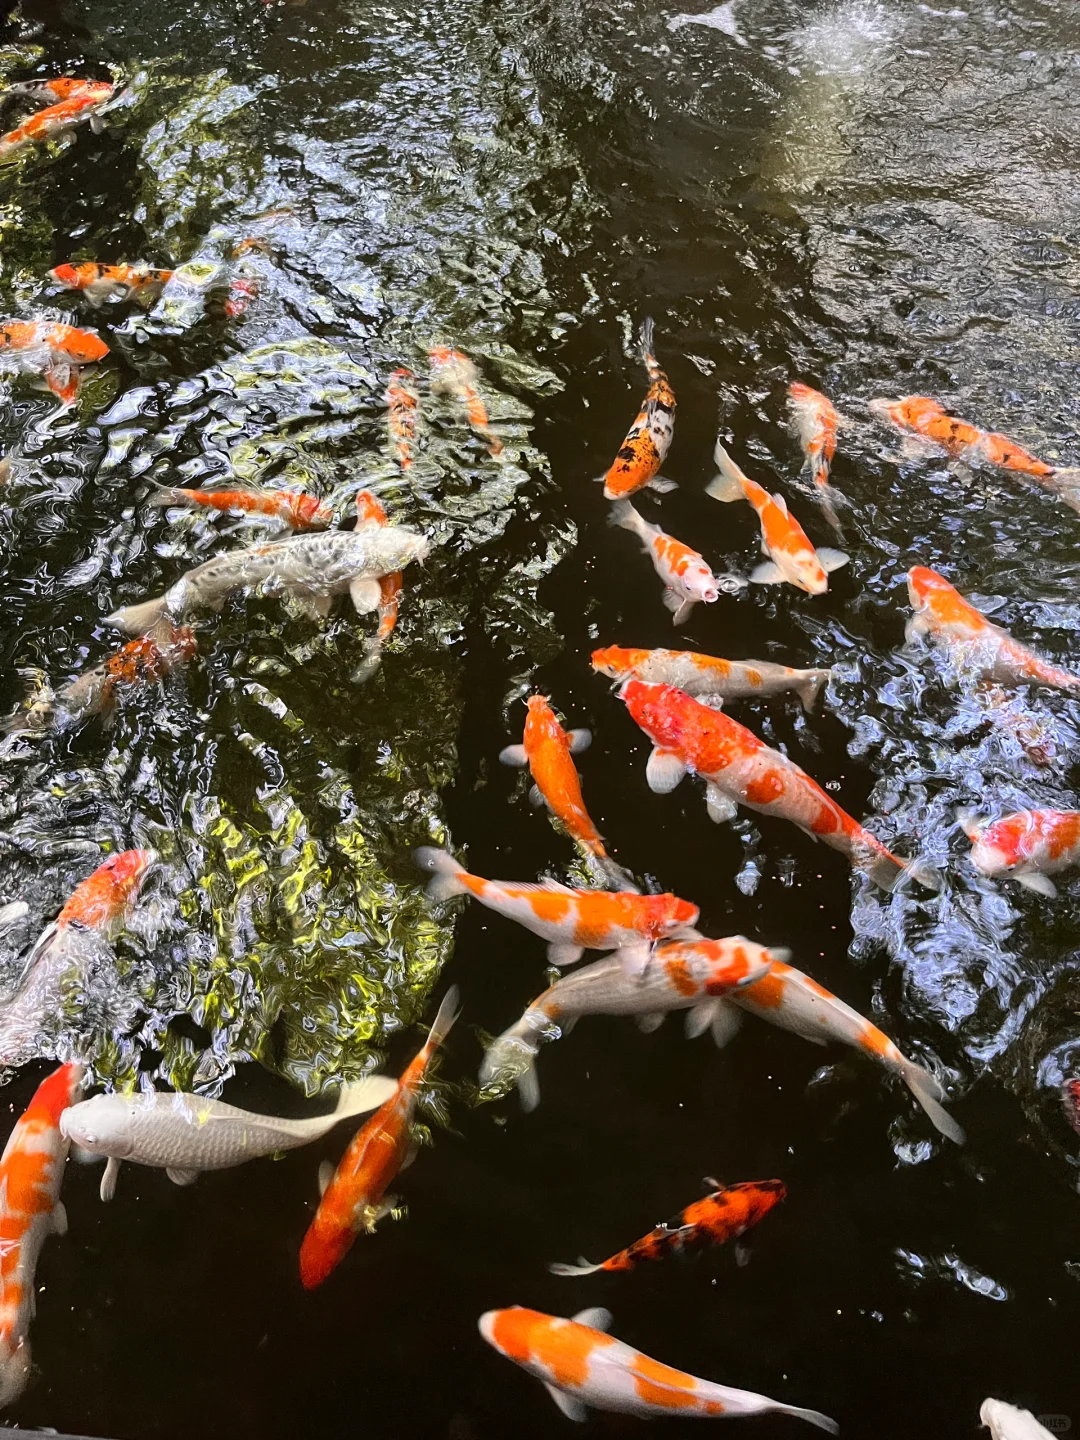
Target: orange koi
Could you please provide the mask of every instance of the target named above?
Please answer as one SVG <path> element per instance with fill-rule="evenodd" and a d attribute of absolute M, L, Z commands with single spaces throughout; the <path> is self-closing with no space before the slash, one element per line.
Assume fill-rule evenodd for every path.
<path fill-rule="evenodd" d="M 734 576 L 715 576 L 700 554 L 645 520 L 627 500 L 618 500 L 611 506 L 610 523 L 637 534 L 646 552 L 651 556 L 654 568 L 666 586 L 662 602 L 672 613 L 672 624 L 678 626 L 685 622 L 697 602 L 714 603 L 722 592 L 735 593 L 745 582 Z"/>
<path fill-rule="evenodd" d="M 932 888 L 940 885 L 940 877 L 925 867 L 907 866 L 836 803 L 810 776 L 786 756 L 764 744 L 757 736 L 722 712 L 703 705 L 677 688 L 630 680 L 619 691 L 633 718 L 655 744 L 646 769 L 647 784 L 656 793 L 670 793 L 689 770 L 705 779 L 709 818 L 720 824 L 735 817 L 739 805 L 789 820 L 807 833 L 845 855 L 853 865 L 866 870 L 873 882 L 889 890 L 906 870 Z"/>
<path fill-rule="evenodd" d="M 108 859 L 75 888 L 56 920 L 55 927 L 60 931 L 73 924 L 108 932 L 126 914 L 139 890 L 149 867 L 155 862 L 155 851 L 133 849 L 120 852 Z"/>
<path fill-rule="evenodd" d="M 587 1419 L 586 1407 L 649 1418 L 668 1416 L 723 1418 L 764 1413 L 779 1413 L 796 1417 L 836 1435 L 837 1423 L 819 1412 L 792 1406 L 761 1395 L 706 1381 L 656 1361 L 605 1333 L 613 1317 L 600 1307 L 583 1310 L 571 1320 L 516 1306 L 483 1314 L 478 1324 L 482 1336 L 498 1352 L 541 1380 L 563 1415 L 577 1422 Z"/>
<path fill-rule="evenodd" d="M 259 293 L 259 282 L 257 277 L 239 275 L 232 278 L 229 284 L 229 290 L 223 305 L 225 315 L 229 318 L 237 318 L 244 314 Z"/>
<path fill-rule="evenodd" d="M 830 483 L 830 466 L 835 454 L 839 416 L 832 403 L 825 395 L 802 383 L 794 382 L 789 386 L 788 403 L 795 429 L 803 449 L 804 457 L 804 469 L 810 473 L 819 501 L 830 524 L 839 532 L 840 526 L 835 507 L 837 493 Z"/>
<path fill-rule="evenodd" d="M 80 389 L 79 367 L 97 362 L 109 354 L 109 348 L 94 331 L 81 329 L 57 322 L 12 322 L 0 325 L 0 364 L 10 363 L 21 373 L 42 374 L 48 387 L 65 405 L 73 402 Z"/>
<path fill-rule="evenodd" d="M 176 506 L 200 506 L 224 512 L 261 515 L 278 519 L 294 530 L 319 530 L 327 528 L 335 518 L 332 508 L 314 496 L 298 492 L 262 489 L 255 487 L 233 490 L 212 490 L 174 488 L 158 486 L 149 503 L 157 507 Z"/>
<path fill-rule="evenodd" d="M 592 669 L 617 680 L 637 679 L 647 683 L 673 686 L 695 697 L 704 695 L 727 700 L 771 695 L 793 690 L 798 694 L 805 710 L 812 713 L 822 690 L 833 673 L 827 669 L 801 670 L 757 660 L 732 661 L 704 654 L 663 649 L 648 650 L 611 646 L 594 650 L 591 659 Z"/>
<path fill-rule="evenodd" d="M 69 1143 L 60 1131 L 60 1115 L 74 1103 L 82 1080 L 82 1068 L 69 1062 L 44 1079 L 9 1136 L 0 1161 L 0 1405 L 10 1405 L 21 1395 L 29 1375 L 31 1359 L 29 1329 L 35 1310 L 34 1279 L 38 1257 L 47 1236 L 67 1233 L 67 1217 L 60 1195 Z"/>
<path fill-rule="evenodd" d="M 621 889 L 636 889 L 624 871 L 610 859 L 603 841 L 585 806 L 578 774 L 572 757 L 588 748 L 592 738 L 588 729 L 563 730 L 546 697 L 538 694 L 529 697 L 523 744 L 504 747 L 499 758 L 502 763 L 514 766 L 529 766 L 534 783 L 532 798 L 536 804 L 545 803 L 596 869 L 603 883 L 612 883 Z"/>
<path fill-rule="evenodd" d="M 49 105 L 63 102 L 89 95 L 98 103 L 111 98 L 114 86 L 107 82 L 99 82 L 73 77 L 55 77 L 51 79 L 41 79 L 14 83 L 7 86 L 7 92 L 26 96 L 38 103 Z"/>
<path fill-rule="evenodd" d="M 431 388 L 433 393 L 448 396 L 464 406 L 472 429 L 487 442 L 490 455 L 497 457 L 503 451 L 503 443 L 491 426 L 486 408 L 478 390 L 479 378 L 475 365 L 466 355 L 447 347 L 434 347 L 429 352 L 431 367 Z"/>
<path fill-rule="evenodd" d="M 538 884 L 520 884 L 491 881 L 467 872 L 448 852 L 423 846 L 413 854 L 418 865 L 434 875 L 428 887 L 429 899 L 440 900 L 468 893 L 489 908 L 517 922 L 548 941 L 548 959 L 558 967 L 576 963 L 587 949 L 607 950 L 624 949 L 623 960 L 628 969 L 645 969 L 652 944 L 665 938 L 700 938 L 694 928 L 699 908 L 669 893 L 644 896 L 629 892 L 612 892 L 571 889 L 551 880 Z"/>
<path fill-rule="evenodd" d="M 418 397 L 412 383 L 414 379 L 413 372 L 402 366 L 391 374 L 384 397 L 388 407 L 388 425 L 389 435 L 400 467 L 404 472 L 413 465 L 416 440 Z"/>
<path fill-rule="evenodd" d="M 310 1290 L 323 1283 L 346 1255 L 362 1229 L 372 1233 L 379 1219 L 393 1209 L 394 1201 L 386 1199 L 386 1191 L 401 1169 L 410 1164 L 416 1149 L 412 1129 L 420 1089 L 432 1057 L 445 1040 L 460 1012 L 458 987 L 451 987 L 444 997 L 426 1042 L 402 1075 L 396 1091 L 355 1135 L 335 1171 L 328 1163 L 320 1173 L 321 1200 L 317 1211 L 300 1247 L 300 1273 L 303 1287 Z"/>
<path fill-rule="evenodd" d="M 660 1260 L 688 1250 L 721 1244 L 737 1239 L 763 1219 L 787 1195 L 783 1181 L 743 1182 L 729 1187 L 709 1178 L 711 1193 L 687 1206 L 668 1224 L 656 1227 L 643 1237 L 599 1264 L 590 1264 L 583 1259 L 576 1265 L 553 1262 L 547 1267 L 552 1274 L 565 1277 L 586 1275 L 601 1271 L 612 1272 L 633 1270 L 639 1263 Z"/>
<path fill-rule="evenodd" d="M 57 266 L 49 272 L 52 279 L 65 288 L 80 291 L 94 306 L 108 302 L 122 302 L 135 298 L 150 300 L 156 299 L 173 274 L 173 270 L 152 268 L 142 262 L 111 265 L 89 261 Z"/>
<path fill-rule="evenodd" d="M 812 595 L 826 593 L 828 586 L 828 573 L 847 564 L 849 559 L 846 553 L 826 547 L 815 549 L 799 523 L 790 513 L 782 496 L 770 494 L 742 472 L 718 439 L 714 454 L 720 473 L 706 488 L 706 493 L 724 504 L 746 498 L 757 513 L 761 528 L 761 549 L 770 558 L 750 574 L 750 583 L 771 584 L 787 582 Z"/>
<path fill-rule="evenodd" d="M 626 499 L 647 486 L 664 494 L 677 487 L 674 482 L 659 477 L 659 471 L 669 451 L 673 436 L 676 400 L 667 376 L 660 366 L 654 353 L 654 321 L 647 317 L 640 330 L 641 357 L 651 383 L 638 414 L 604 479 L 604 496 L 610 500 Z"/>
<path fill-rule="evenodd" d="M 915 613 L 906 626 L 907 640 L 926 635 L 945 648 L 959 678 L 971 681 L 989 681 L 1005 685 L 1035 683 L 1070 692 L 1080 689 L 1080 678 L 1051 664 L 1025 648 L 1003 629 L 994 625 L 959 594 L 943 576 L 926 567 L 916 566 L 908 572 L 909 598 Z"/>
<path fill-rule="evenodd" d="M 982 873 L 995 878 L 1004 877 L 1016 879 L 1020 884 L 1049 898 L 1056 897 L 1057 891 L 1048 875 L 1080 864 L 1080 812 L 1043 809 L 1018 811 L 990 822 L 968 811 L 958 811 L 959 824 L 973 844 L 969 859 Z"/>
<path fill-rule="evenodd" d="M 102 83 L 87 83 L 84 90 L 33 115 L 14 130 L 0 137 L 0 163 L 13 159 L 29 147 L 58 137 L 88 119 L 92 129 L 100 129 L 100 121 L 96 113 L 113 94 L 112 84 Z"/>
<path fill-rule="evenodd" d="M 786 963 L 775 959 L 767 975 L 724 998 L 719 1004 L 728 1021 L 725 1033 L 714 1025 L 713 1036 L 719 1045 L 738 1031 L 742 1010 L 756 1015 L 772 1024 L 818 1044 L 839 1043 L 853 1047 L 901 1078 L 940 1133 L 960 1145 L 965 1141 L 964 1131 L 942 1106 L 945 1095 L 939 1081 L 927 1070 L 907 1058 L 883 1032 L 812 978 Z"/>

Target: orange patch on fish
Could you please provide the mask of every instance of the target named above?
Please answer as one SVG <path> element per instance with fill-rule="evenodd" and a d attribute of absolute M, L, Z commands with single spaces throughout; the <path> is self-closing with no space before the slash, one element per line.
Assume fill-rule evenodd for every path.
<path fill-rule="evenodd" d="M 636 1392 L 644 1402 L 666 1408 L 677 1410 L 695 1406 L 697 1402 L 695 1391 L 696 1383 L 694 1377 L 656 1361 L 642 1354 L 637 1354 L 631 1367 Z"/>

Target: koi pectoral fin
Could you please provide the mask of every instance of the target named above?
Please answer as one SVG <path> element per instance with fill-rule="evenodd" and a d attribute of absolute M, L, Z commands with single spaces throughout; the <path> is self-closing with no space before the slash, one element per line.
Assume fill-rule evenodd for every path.
<path fill-rule="evenodd" d="M 561 968 L 574 964 L 581 959 L 584 953 L 583 947 L 571 944 L 552 942 L 547 946 L 547 957 L 552 965 Z"/>
<path fill-rule="evenodd" d="M 80 383 L 78 371 L 67 365 L 55 361 L 45 373 L 45 381 L 50 391 L 54 394 L 66 405 L 73 403 L 79 393 Z"/>
<path fill-rule="evenodd" d="M 1056 898 L 1058 894 L 1057 888 L 1047 875 L 1036 873 L 1015 873 L 1013 877 L 1021 885 L 1030 890 L 1047 898 Z"/>
<path fill-rule="evenodd" d="M 357 614 L 362 615 L 377 610 L 381 600 L 381 588 L 378 581 L 374 579 L 357 577 L 349 587 L 349 593 Z"/>
<path fill-rule="evenodd" d="M 721 1002 L 718 998 L 711 997 L 690 1009 L 686 1014 L 685 1031 L 687 1038 L 694 1039 L 703 1034 L 713 1023 L 717 1015 Z"/>
<path fill-rule="evenodd" d="M 784 583 L 785 577 L 779 568 L 772 560 L 759 565 L 750 573 L 749 580 L 751 584 L 763 584 L 767 585 Z"/>
<path fill-rule="evenodd" d="M 738 1032 L 741 1027 L 744 1016 L 743 1011 L 721 1000 L 710 1023 L 710 1028 L 714 1044 L 719 1048 L 723 1048 Z"/>
<path fill-rule="evenodd" d="M 603 1307 L 589 1307 L 575 1314 L 571 1319 L 576 1323 L 604 1332 L 609 1330 L 613 1320 L 612 1312 Z"/>
<path fill-rule="evenodd" d="M 665 1012 L 653 1012 L 637 1016 L 637 1024 L 640 1031 L 644 1034 L 651 1034 L 663 1024 L 665 1017 Z"/>
<path fill-rule="evenodd" d="M 654 476 L 647 484 L 646 488 L 650 488 L 659 494 L 666 494 L 678 489 L 678 483 L 664 477 L 658 476 Z"/>
<path fill-rule="evenodd" d="M 579 1423 L 585 1422 L 587 1418 L 587 1410 L 583 1403 L 555 1386 L 547 1382 L 543 1382 L 545 1388 L 561 1412 L 567 1419 Z"/>
<path fill-rule="evenodd" d="M 586 728 L 579 728 L 566 732 L 571 755 L 577 755 L 588 749 L 592 742 L 592 732 Z"/>
<path fill-rule="evenodd" d="M 523 767 L 527 762 L 527 757 L 524 745 L 510 745 L 500 751 L 499 759 L 502 764 L 515 767 Z"/>
<path fill-rule="evenodd" d="M 706 802 L 708 817 L 715 823 L 719 824 L 728 822 L 734 819 L 738 811 L 737 803 L 725 794 L 715 785 L 711 783 L 706 786 Z"/>
<path fill-rule="evenodd" d="M 818 547 L 816 552 L 824 570 L 829 573 L 847 565 L 850 558 L 845 552 L 829 547 Z"/>
<path fill-rule="evenodd" d="M 109 1157 L 102 1178 L 99 1191 L 102 1202 L 108 1203 L 114 1198 L 121 1162 L 114 1157 Z"/>
<path fill-rule="evenodd" d="M 195 1170 L 172 1167 L 166 1168 L 166 1174 L 170 1181 L 177 1186 L 184 1187 L 191 1185 L 198 1179 L 199 1172 Z"/>
<path fill-rule="evenodd" d="M 334 1165 L 328 1160 L 321 1162 L 318 1173 L 318 1185 L 320 1197 L 324 1195 L 334 1175 Z"/>
<path fill-rule="evenodd" d="M 649 789 L 658 794 L 666 794 L 674 790 L 686 774 L 686 764 L 677 752 L 657 747 L 652 752 L 646 765 L 646 778 Z"/>

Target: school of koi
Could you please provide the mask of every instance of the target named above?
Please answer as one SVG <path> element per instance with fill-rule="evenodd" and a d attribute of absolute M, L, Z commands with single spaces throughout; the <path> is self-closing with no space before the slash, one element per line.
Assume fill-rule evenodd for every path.
<path fill-rule="evenodd" d="M 84 969 L 101 961 L 156 862 L 153 852 L 131 849 L 106 859 L 75 891 L 29 952 L 17 990 L 0 1005 L 0 1059 L 13 1066 L 48 1057 L 65 1061 L 39 1088 L 8 1139 L 0 1170 L 0 1404 L 15 1400 L 29 1379 L 35 1260 L 46 1236 L 67 1231 L 60 1191 L 70 1144 L 107 1162 L 101 1198 L 112 1198 L 121 1161 L 159 1167 L 181 1186 L 201 1173 L 308 1142 L 349 1116 L 374 1111 L 333 1166 L 319 1176 L 321 1199 L 299 1252 L 299 1273 L 307 1290 L 323 1284 L 362 1234 L 395 1209 L 389 1186 L 415 1156 L 414 1115 L 430 1064 L 461 1011 L 456 986 L 447 990 L 424 1046 L 396 1083 L 376 1075 L 342 1089 L 332 1115 L 288 1122 L 181 1094 L 102 1095 L 80 1101 L 85 1056 L 58 1053 L 46 1025 Z M 589 949 L 606 956 L 555 980 L 487 1050 L 479 1073 L 484 1094 L 498 1097 L 517 1085 L 526 1110 L 539 1103 L 536 1052 L 584 1014 L 628 1015 L 650 1031 L 671 1011 L 685 1010 L 687 1034 L 727 1043 L 747 1012 L 816 1043 L 849 1045 L 902 1080 L 938 1132 L 958 1144 L 965 1140 L 932 1070 L 908 1058 L 878 1028 L 791 963 L 789 953 L 740 936 L 702 937 L 697 905 L 670 893 L 643 893 L 636 876 L 615 861 L 586 807 L 574 758 L 591 743 L 588 730 L 565 731 L 547 696 L 529 696 L 523 738 L 499 757 L 531 772 L 532 794 L 576 845 L 595 885 L 493 881 L 470 873 L 443 849 L 418 850 L 434 904 L 465 894 L 544 939 L 553 966 L 575 966 Z M 375 493 L 356 494 L 356 530 L 331 529 L 340 518 L 318 495 L 245 488 L 156 489 L 146 503 L 252 515 L 300 534 L 218 555 L 183 576 L 161 598 L 124 607 L 108 619 L 136 638 L 55 693 L 45 685 L 6 722 L 11 733 L 46 732 L 111 713 L 133 688 L 147 689 L 198 653 L 188 613 L 221 606 L 232 593 L 284 593 L 326 618 L 335 595 L 348 591 L 358 614 L 377 612 L 377 632 L 366 645 L 365 679 L 395 630 L 405 565 L 427 552 L 424 537 L 391 523 Z M 744 808 L 783 817 L 835 850 L 886 891 L 903 882 L 937 890 L 943 878 L 918 858 L 897 857 L 798 766 L 725 713 L 729 701 L 794 691 L 812 715 L 831 673 L 684 651 L 608 647 L 593 652 L 592 668 L 619 684 L 619 696 L 653 747 L 645 772 L 649 789 L 666 795 L 689 773 L 703 780 L 709 817 L 720 824 Z M 643 322 L 639 347 L 651 387 L 603 482 L 613 524 L 636 533 L 662 581 L 673 624 L 749 584 L 788 584 L 813 598 L 849 556 L 812 543 L 785 500 L 746 476 L 718 440 L 718 474 L 706 492 L 720 502 L 747 500 L 759 519 L 764 560 L 748 576 L 715 576 L 703 557 L 639 515 L 629 497 L 674 488 L 660 473 L 674 436 L 675 393 L 655 354 L 653 322 Z M 592 1307 L 567 1320 L 514 1306 L 483 1315 L 479 1330 L 491 1345 L 541 1380 L 565 1415 L 582 1420 L 587 1406 L 639 1415 L 731 1416 L 778 1411 L 835 1433 L 837 1423 L 818 1412 L 697 1378 L 653 1360 L 607 1335 L 608 1313 Z M 909 572 L 909 639 L 927 636 L 943 649 L 961 687 L 1041 685 L 1074 694 L 1080 678 L 1037 656 L 988 620 L 940 574 L 916 564 Z M 785 1198 L 782 1179 L 722 1184 L 598 1264 L 550 1264 L 561 1277 L 628 1271 L 687 1250 L 737 1240 Z M 960 815 L 976 869 L 1054 896 L 1049 874 L 1080 864 L 1080 812 L 1041 810 L 994 817 Z M 1080 474 L 1042 462 L 1004 437 L 950 417 L 931 398 L 871 401 L 869 412 L 950 459 L 1023 476 L 1080 510 Z M 82 369 L 108 358 L 108 346 L 96 333 L 43 318 L 0 324 L 0 359 L 43 380 L 65 408 L 78 402 Z M 0 161 L 22 160 L 86 121 L 99 126 L 115 94 L 112 84 L 61 77 L 10 87 L 35 112 L 0 140 Z M 829 479 L 842 419 L 826 396 L 797 381 L 788 397 L 813 494 L 838 537 L 845 502 Z M 153 303 L 169 290 L 174 270 L 87 260 L 55 267 L 51 278 L 92 304 Z M 450 399 L 496 463 L 504 453 L 471 359 L 445 344 L 431 344 L 428 395 Z M 389 376 L 385 396 L 389 450 L 406 476 L 422 443 L 424 382 L 403 366 Z M 982 1418 L 1001 1436 L 1047 1433 L 1002 1402 L 986 1401 Z M 258 295 L 250 276 L 234 275 L 224 310 L 233 319 Z M 1080 1080 L 1070 1079 L 1061 1096 L 1071 1123 L 1080 1130 Z M 237 259 L 260 242 L 245 239 L 233 251 Z"/>

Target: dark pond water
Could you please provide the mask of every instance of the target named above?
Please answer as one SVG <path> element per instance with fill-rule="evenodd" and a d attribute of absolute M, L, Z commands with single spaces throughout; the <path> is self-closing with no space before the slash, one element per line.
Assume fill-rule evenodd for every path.
<path fill-rule="evenodd" d="M 439 982 L 460 984 L 466 1006 L 422 1115 L 433 1139 L 397 1187 L 407 1206 L 313 1295 L 300 1290 L 296 1254 L 315 1202 L 318 1162 L 339 1156 L 347 1134 L 176 1190 L 161 1173 L 127 1168 L 112 1206 L 99 1204 L 96 1169 L 68 1167 L 69 1236 L 43 1253 L 33 1379 L 9 1420 L 125 1440 L 202 1436 L 550 1437 L 569 1431 L 541 1388 L 484 1346 L 475 1324 L 484 1309 L 518 1302 L 564 1314 L 603 1303 L 620 1336 L 673 1365 L 835 1415 L 848 1436 L 972 1436 L 989 1393 L 1079 1424 L 1080 1209 L 1075 1152 L 1057 1089 L 1080 1062 L 1076 887 L 1053 903 L 978 880 L 953 810 L 1076 803 L 1077 706 L 1046 691 L 1026 698 L 1057 750 L 1042 769 L 922 652 L 903 652 L 906 568 L 936 566 L 1023 639 L 1076 666 L 1078 517 L 1020 483 L 905 457 L 865 411 L 870 397 L 922 392 L 1052 458 L 1078 465 L 1080 12 L 1065 3 L 737 0 L 709 25 L 682 22 L 677 3 L 383 4 L 24 0 L 36 39 L 6 27 L 8 77 L 73 73 L 129 80 L 132 103 L 60 155 L 0 177 L 0 286 L 5 314 L 96 321 L 79 301 L 50 291 L 46 270 L 73 257 L 210 266 L 250 235 L 268 241 L 244 259 L 259 299 L 231 322 L 201 297 L 96 315 L 113 356 L 86 385 L 78 413 L 42 429 L 52 400 L 17 384 L 0 412 L 0 442 L 18 458 L 0 509 L 0 678 L 14 704 L 26 667 L 65 681 L 116 645 L 103 617 L 236 538 L 229 523 L 149 508 L 150 483 L 243 477 L 301 481 L 345 511 L 362 484 L 435 542 L 376 678 L 353 683 L 367 628 L 343 609 L 321 630 L 273 602 L 238 603 L 199 624 L 200 658 L 118 718 L 9 752 L 0 773 L 1 899 L 25 898 L 31 915 L 1 942 L 4 977 L 105 846 L 155 845 L 164 862 L 118 948 L 134 1023 L 91 1041 L 95 1072 L 110 1084 L 155 1079 L 289 1114 L 375 1051 L 395 1073 L 418 1048 Z M 754 516 L 704 497 L 718 423 L 752 474 L 789 495 L 817 543 L 832 537 L 792 482 L 800 466 L 782 403 L 791 378 L 821 385 L 851 419 L 836 466 L 851 560 L 822 599 L 760 587 L 695 610 L 683 640 L 713 654 L 838 667 L 823 714 L 808 719 L 787 699 L 732 707 L 907 853 L 921 847 L 949 876 L 941 898 L 872 892 L 840 859 L 776 820 L 714 827 L 693 784 L 662 799 L 646 789 L 644 739 L 587 661 L 596 644 L 673 644 L 658 582 L 630 536 L 609 528 L 598 484 L 645 388 L 631 334 L 648 313 L 679 401 L 670 496 L 640 507 L 722 568 L 748 569 L 757 546 Z M 408 854 L 434 837 L 496 877 L 579 876 L 569 847 L 497 761 L 537 687 L 597 738 L 581 764 L 590 809 L 624 864 L 701 905 L 703 929 L 792 947 L 796 961 L 948 1078 L 968 1146 L 942 1143 L 902 1088 L 859 1059 L 750 1024 L 726 1051 L 614 1020 L 587 1021 L 540 1057 L 541 1108 L 475 1101 L 482 1039 L 507 1027 L 546 983 L 541 942 L 478 909 L 429 908 Z M 698 1196 L 705 1176 L 785 1179 L 790 1193 L 740 1269 L 729 1252 L 622 1276 L 555 1279 L 546 1261 L 608 1254 Z M 475 357 L 506 452 L 495 462 L 446 405 L 425 415 L 421 458 L 404 483 L 386 444 L 382 388 L 395 365 L 424 369 L 428 345 L 451 342 Z M 12 1113 L 24 1107 L 43 1065 L 9 1076 Z M 797 1421 L 732 1422 L 762 1437 L 798 1433 Z M 597 1433 L 629 1435 L 638 1422 L 598 1416 Z"/>

